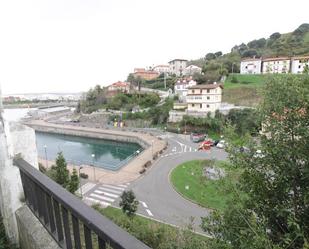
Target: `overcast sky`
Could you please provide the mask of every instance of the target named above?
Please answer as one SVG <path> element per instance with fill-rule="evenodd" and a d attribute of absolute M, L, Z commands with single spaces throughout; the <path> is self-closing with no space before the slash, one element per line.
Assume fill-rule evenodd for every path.
<path fill-rule="evenodd" d="M 279 1 L 261 0 L 257 1 L 239 0 L 217 0 L 213 1 L 199 0 L 108 0 L 0 0 L 0 82 L 4 93 L 57 92 L 72 92 L 85 91 L 96 84 L 107 85 L 118 80 L 124 80 L 134 68 L 166 63 L 173 58 L 197 59 L 203 56 L 208 52 L 215 52 L 219 50 L 227 52 L 236 44 L 258 38 L 266 37 L 275 32 L 285 33 L 296 29 L 300 24 L 309 22 L 309 0 Z"/>

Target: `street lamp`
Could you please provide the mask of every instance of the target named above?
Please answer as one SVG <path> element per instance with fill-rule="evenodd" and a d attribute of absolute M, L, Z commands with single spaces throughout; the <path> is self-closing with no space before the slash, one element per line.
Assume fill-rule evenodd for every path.
<path fill-rule="evenodd" d="M 92 163 L 94 174 L 94 181 L 96 181 L 95 174 L 95 167 L 94 162 L 95 158 L 95 154 L 90 155 L 92 156 Z"/>
<path fill-rule="evenodd" d="M 46 168 L 48 168 L 48 164 L 47 155 L 47 145 L 44 145 L 45 157 L 46 164 Z"/>
<path fill-rule="evenodd" d="M 81 166 L 80 166 L 78 170 L 79 174 L 79 180 L 80 190 L 81 198 L 83 198 L 82 186 L 81 183 L 80 170 L 84 168 Z"/>
<path fill-rule="evenodd" d="M 152 158 L 153 156 L 153 150 L 154 140 L 152 140 Z"/>

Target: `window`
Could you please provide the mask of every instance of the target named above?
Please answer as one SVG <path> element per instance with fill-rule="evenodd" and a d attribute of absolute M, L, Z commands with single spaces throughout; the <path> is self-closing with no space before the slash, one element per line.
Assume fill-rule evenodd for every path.
<path fill-rule="evenodd" d="M 193 95 L 195 92 L 193 89 L 192 91 Z"/>
<path fill-rule="evenodd" d="M 200 94 L 202 94 L 202 89 L 200 89 Z"/>
<path fill-rule="evenodd" d="M 207 89 L 207 93 L 210 93 L 210 91 L 211 90 Z"/>
<path fill-rule="evenodd" d="M 209 108 L 209 105 L 207 105 L 207 108 Z"/>
<path fill-rule="evenodd" d="M 195 104 L 191 104 L 193 108 L 195 105 Z"/>
<path fill-rule="evenodd" d="M 210 100 L 210 96 L 207 96 L 207 100 Z"/>
<path fill-rule="evenodd" d="M 202 109 L 202 104 L 200 104 L 200 108 Z"/>

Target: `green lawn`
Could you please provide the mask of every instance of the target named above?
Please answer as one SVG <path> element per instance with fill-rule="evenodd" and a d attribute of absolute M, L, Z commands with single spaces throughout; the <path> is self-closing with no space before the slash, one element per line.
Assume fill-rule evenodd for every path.
<path fill-rule="evenodd" d="M 204 166 L 211 162 L 208 160 L 195 160 L 187 162 L 176 167 L 172 172 L 170 178 L 172 183 L 177 191 L 186 198 L 191 200 L 197 203 L 202 206 L 214 209 L 223 210 L 226 206 L 227 202 L 232 198 L 231 189 L 231 184 L 235 184 L 237 182 L 240 172 L 237 170 L 230 168 L 227 162 L 220 161 L 216 161 L 215 164 L 218 167 L 225 168 L 226 177 L 219 180 L 210 180 L 202 174 Z M 189 188 L 185 189 L 187 185 Z"/>
<path fill-rule="evenodd" d="M 119 209 L 113 207 L 101 208 L 98 205 L 92 206 L 103 215 L 110 219 L 115 223 L 140 240 L 152 248 L 178 248 L 183 249 L 188 248 L 200 249 L 207 248 L 207 241 L 210 240 L 206 237 L 192 232 L 188 230 L 182 230 L 169 225 L 165 224 L 149 219 L 137 215 L 133 218 L 129 218 Z"/>
<path fill-rule="evenodd" d="M 224 88 L 226 89 L 231 88 L 235 88 L 244 86 L 251 87 L 259 87 L 263 86 L 264 83 L 266 78 L 266 75 L 260 74 L 230 74 L 224 83 Z M 237 83 L 232 81 L 236 79 Z"/>

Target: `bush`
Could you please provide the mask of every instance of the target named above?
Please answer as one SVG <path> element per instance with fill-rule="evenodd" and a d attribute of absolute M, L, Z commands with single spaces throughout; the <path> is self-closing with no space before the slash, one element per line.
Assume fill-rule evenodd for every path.
<path fill-rule="evenodd" d="M 233 83 L 238 83 L 239 82 L 236 76 L 234 75 L 233 74 L 231 81 Z"/>

